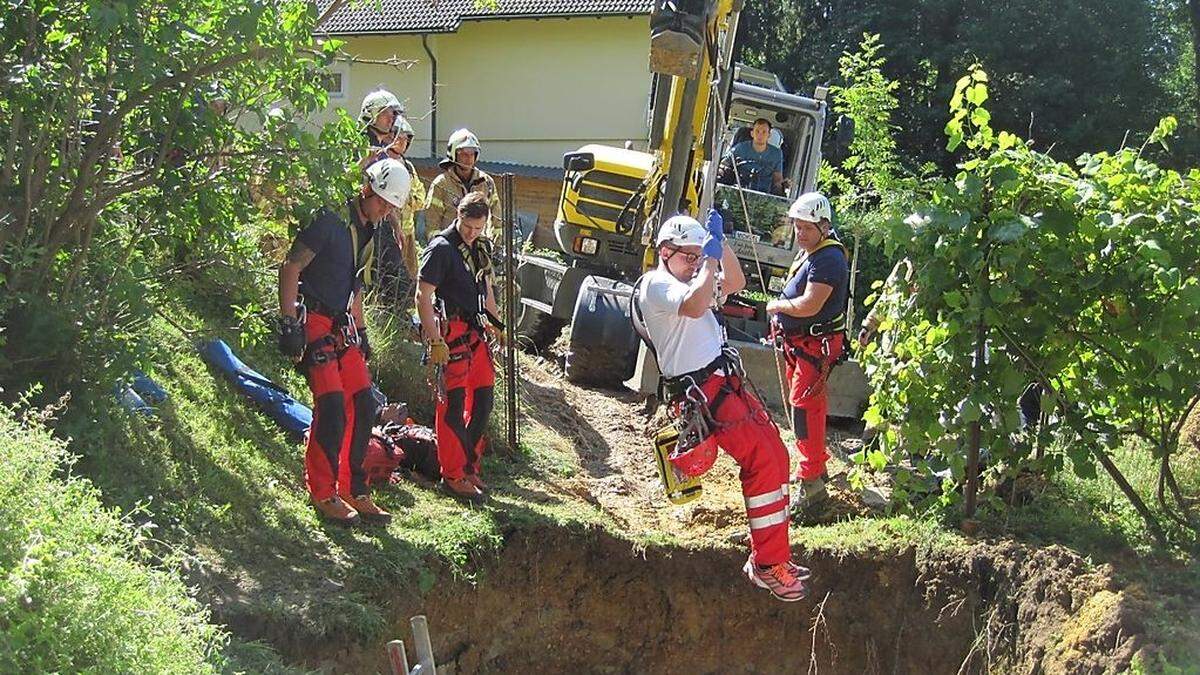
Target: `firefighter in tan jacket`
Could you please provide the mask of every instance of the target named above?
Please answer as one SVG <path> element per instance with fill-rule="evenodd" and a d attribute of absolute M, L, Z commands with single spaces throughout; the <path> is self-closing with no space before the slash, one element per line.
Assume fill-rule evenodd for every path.
<path fill-rule="evenodd" d="M 446 157 L 438 163 L 444 171 L 434 178 L 429 187 L 425 220 L 425 233 L 430 237 L 448 227 L 457 218 L 457 206 L 461 199 L 470 192 L 478 192 L 485 195 L 491 214 L 487 231 L 495 240 L 494 224 L 497 220 L 500 207 L 498 192 L 493 177 L 475 167 L 481 147 L 475 134 L 467 129 L 460 129 L 451 135 L 448 142 Z"/>
<path fill-rule="evenodd" d="M 390 214 L 387 220 L 388 226 L 377 236 L 379 249 L 377 257 L 381 265 L 380 280 L 391 279 L 392 284 L 397 283 L 396 272 L 401 262 L 408 273 L 408 278 L 415 281 L 417 273 L 417 255 L 414 222 L 415 213 L 425 208 L 426 191 L 418 176 L 414 165 L 404 156 L 415 135 L 413 127 L 403 115 L 404 108 L 397 98 L 388 90 L 380 89 L 367 94 L 363 101 L 360 116 L 369 147 L 368 152 L 358 163 L 363 170 L 381 159 L 390 158 L 403 161 L 413 182 L 408 203 Z M 408 296 L 412 293 L 401 293 L 397 295 Z M 392 290 L 399 290 L 399 286 L 392 286 Z"/>

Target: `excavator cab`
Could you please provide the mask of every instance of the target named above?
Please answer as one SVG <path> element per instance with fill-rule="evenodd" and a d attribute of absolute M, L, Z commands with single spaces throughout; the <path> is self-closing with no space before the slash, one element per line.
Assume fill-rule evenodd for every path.
<path fill-rule="evenodd" d="M 775 78 L 755 77 L 742 81 L 748 70 L 740 66 L 729 96 L 727 125 L 719 150 L 718 174 L 714 185 L 713 204 L 724 218 L 726 233 L 745 268 L 749 291 L 779 292 L 785 280 L 786 271 L 797 251 L 792 228 L 786 217 L 788 206 L 799 195 L 815 188 L 826 109 L 824 97 L 810 98 L 787 93 Z M 783 154 L 783 192 L 776 194 L 755 190 L 745 184 L 746 171 L 738 171 L 731 152 L 732 147 L 749 138 L 749 130 L 759 118 L 767 120 Z"/>

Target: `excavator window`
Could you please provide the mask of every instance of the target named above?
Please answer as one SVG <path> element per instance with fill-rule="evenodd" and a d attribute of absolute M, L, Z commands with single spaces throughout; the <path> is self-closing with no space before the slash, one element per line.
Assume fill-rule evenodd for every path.
<path fill-rule="evenodd" d="M 734 174 L 734 162 L 729 150 L 740 143 L 751 140 L 752 123 L 747 124 L 739 121 L 736 127 L 731 129 L 732 133 L 729 141 L 725 148 L 718 170 L 717 183 L 737 186 L 739 177 Z M 787 187 L 786 182 L 787 177 L 791 175 L 794 159 L 791 155 L 791 145 L 787 132 L 774 127 L 769 143 L 781 148 L 784 158 L 784 165 L 782 173 L 785 178 L 784 191 Z M 744 168 L 738 168 L 742 171 L 741 182 L 744 186 L 751 179 Z"/>

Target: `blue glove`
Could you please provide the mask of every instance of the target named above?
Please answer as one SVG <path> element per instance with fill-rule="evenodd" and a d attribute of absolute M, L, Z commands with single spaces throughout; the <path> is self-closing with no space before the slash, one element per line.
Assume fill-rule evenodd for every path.
<path fill-rule="evenodd" d="M 723 219 L 720 213 L 714 208 L 711 207 L 707 217 L 706 226 L 711 236 L 719 242 L 725 241 L 725 235 L 723 227 Z"/>
<path fill-rule="evenodd" d="M 706 239 L 703 245 L 702 251 L 704 255 L 715 260 L 721 260 L 723 253 L 723 241 L 710 234 Z"/>

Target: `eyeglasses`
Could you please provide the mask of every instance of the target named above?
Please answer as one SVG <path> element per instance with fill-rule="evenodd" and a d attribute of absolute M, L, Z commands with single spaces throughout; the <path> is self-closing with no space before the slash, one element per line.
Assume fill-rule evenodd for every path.
<path fill-rule="evenodd" d="M 667 258 L 669 259 L 678 255 L 682 256 L 684 261 L 689 264 L 694 264 L 703 257 L 703 253 L 692 253 L 683 251 L 680 247 L 668 247 L 671 253 Z"/>

